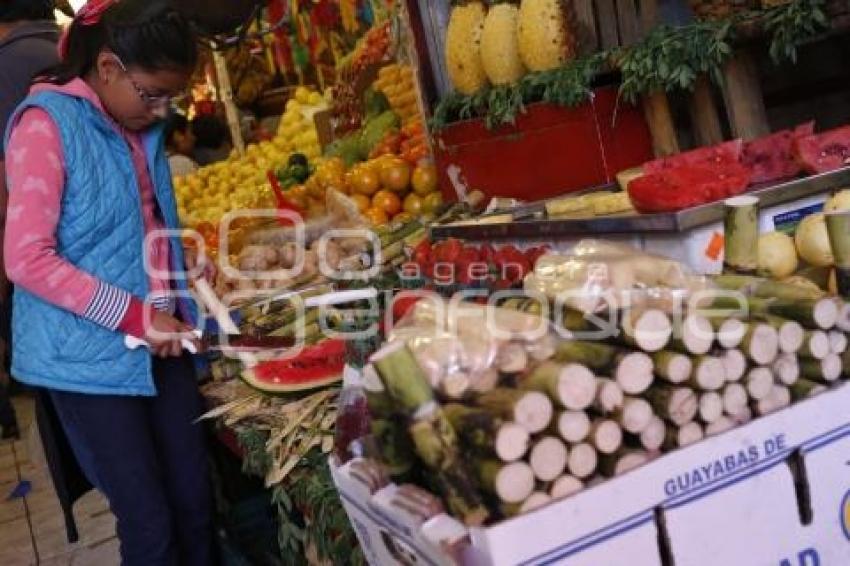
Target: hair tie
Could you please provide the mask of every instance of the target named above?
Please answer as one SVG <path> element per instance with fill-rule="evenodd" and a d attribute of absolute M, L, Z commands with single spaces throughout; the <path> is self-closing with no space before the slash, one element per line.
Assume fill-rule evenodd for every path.
<path fill-rule="evenodd" d="M 95 25 L 100 22 L 102 15 L 119 0 L 89 0 L 76 14 L 72 23 L 65 28 L 59 40 L 58 47 L 59 54 L 62 59 L 66 58 L 68 47 L 68 38 L 71 27 L 76 24 L 84 26 L 90 26 Z"/>

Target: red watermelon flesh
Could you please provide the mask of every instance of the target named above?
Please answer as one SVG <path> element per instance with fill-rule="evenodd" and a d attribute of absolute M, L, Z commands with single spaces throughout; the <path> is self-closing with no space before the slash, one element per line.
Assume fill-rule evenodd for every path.
<path fill-rule="evenodd" d="M 725 165 L 739 162 L 742 154 L 743 146 L 743 141 L 739 139 L 708 147 L 700 148 L 675 155 L 661 158 L 645 163 L 642 168 L 645 174 L 655 173 L 684 166 L 698 165 L 712 167 Z"/>
<path fill-rule="evenodd" d="M 268 393 L 286 393 L 310 390 L 330 385 L 341 380 L 345 362 L 345 341 L 337 339 L 330 339 L 304 349 L 299 355 L 285 359 L 264 361 L 242 372 L 242 379 L 251 386 Z"/>
<path fill-rule="evenodd" d="M 795 177 L 803 171 L 801 164 L 794 156 L 794 144 L 796 140 L 814 134 L 814 121 L 799 125 L 793 129 L 787 129 L 746 143 L 743 148 L 742 163 L 752 171 L 751 183 L 755 184 L 772 182 Z"/>
<path fill-rule="evenodd" d="M 686 165 L 642 176 L 630 182 L 628 188 L 630 199 L 637 210 L 642 213 L 673 212 L 731 197 L 743 193 L 749 184 L 749 170 L 737 162 L 725 163 L 722 167 L 701 165 Z"/>
<path fill-rule="evenodd" d="M 830 131 L 797 139 L 794 145 L 795 156 L 807 172 L 814 174 L 832 171 L 850 165 L 850 126 L 845 126 Z"/>

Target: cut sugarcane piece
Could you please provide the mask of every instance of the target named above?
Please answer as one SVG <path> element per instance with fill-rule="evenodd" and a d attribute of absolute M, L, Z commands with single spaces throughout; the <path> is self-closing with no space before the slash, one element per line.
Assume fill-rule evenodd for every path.
<path fill-rule="evenodd" d="M 655 415 L 644 431 L 640 433 L 639 439 L 642 447 L 651 452 L 659 450 L 663 445 L 665 440 L 667 428 L 663 420 Z"/>
<path fill-rule="evenodd" d="M 469 374 L 459 370 L 450 372 L 443 377 L 439 385 L 440 391 L 445 398 L 456 401 L 462 399 L 471 388 L 471 382 Z"/>
<path fill-rule="evenodd" d="M 774 385 L 769 395 L 763 399 L 759 400 L 755 405 L 755 412 L 761 416 L 775 412 L 790 405 L 791 401 L 791 394 L 789 388 L 781 385 Z"/>
<path fill-rule="evenodd" d="M 580 443 L 570 447 L 567 468 L 570 474 L 580 479 L 587 478 L 593 474 L 597 467 L 598 457 L 596 450 L 589 443 Z"/>
<path fill-rule="evenodd" d="M 723 399 L 720 393 L 716 392 L 707 392 L 700 395 L 699 402 L 699 407 L 698 414 L 703 423 L 712 423 L 719 419 L 723 414 Z"/>
<path fill-rule="evenodd" d="M 737 382 L 741 380 L 745 374 L 747 369 L 747 358 L 740 349 L 730 349 L 724 351 L 720 356 L 723 363 L 727 382 Z"/>
<path fill-rule="evenodd" d="M 850 303 L 846 302 L 843 300 L 838 300 L 838 311 L 839 311 L 836 323 L 836 327 L 843 332 L 850 332 Z"/>
<path fill-rule="evenodd" d="M 692 389 L 685 387 L 677 387 L 666 385 L 658 385 L 646 392 L 645 396 L 658 415 L 679 426 L 683 425 L 693 420 L 699 410 L 699 400 Z"/>
<path fill-rule="evenodd" d="M 772 369 L 776 379 L 780 384 L 788 386 L 793 385 L 799 379 L 800 373 L 800 368 L 797 356 L 793 354 L 781 354 L 773 364 Z"/>
<path fill-rule="evenodd" d="M 668 427 L 664 445 L 665 449 L 670 450 L 687 446 L 698 442 L 704 438 L 704 429 L 698 422 L 689 422 L 678 428 L 672 427 Z"/>
<path fill-rule="evenodd" d="M 555 401 L 565 408 L 573 410 L 584 410 L 592 404 L 596 395 L 596 380 L 594 374 L 586 367 L 580 364 L 571 363 L 564 365 L 554 362 L 543 362 L 531 371 L 521 382 L 522 388 L 546 393 Z"/>
<path fill-rule="evenodd" d="M 839 315 L 839 304 L 832 298 L 822 298 L 820 299 L 812 299 L 790 300 L 779 299 L 768 304 L 768 310 L 771 314 L 796 321 L 805 327 L 814 329 L 829 330 L 836 326 Z"/>
<path fill-rule="evenodd" d="M 652 407 L 649 402 L 641 398 L 627 396 L 624 400 L 623 407 L 615 412 L 614 415 L 625 431 L 634 434 L 639 434 L 649 426 L 653 416 Z"/>
<path fill-rule="evenodd" d="M 800 379 L 790 387 L 792 398 L 795 402 L 811 397 L 815 396 L 828 390 L 826 385 L 806 379 Z"/>
<path fill-rule="evenodd" d="M 479 406 L 508 421 L 513 421 L 526 429 L 529 433 L 533 434 L 543 431 L 551 422 L 554 410 L 552 403 L 546 395 L 537 391 L 526 391 L 504 388 L 497 388 L 480 396 L 475 400 Z"/>
<path fill-rule="evenodd" d="M 680 328 L 677 329 L 680 336 L 674 336 L 670 344 L 671 349 L 696 355 L 701 355 L 705 354 L 710 350 L 715 338 L 715 332 L 709 320 L 701 315 L 693 314 L 688 314 L 683 320 Z"/>
<path fill-rule="evenodd" d="M 691 358 L 681 353 L 663 350 L 653 354 L 652 358 L 654 365 L 656 374 L 670 383 L 675 384 L 679 384 L 685 382 L 690 377 L 693 367 Z"/>
<path fill-rule="evenodd" d="M 505 462 L 515 461 L 524 456 L 527 451 L 530 441 L 530 436 L 527 430 L 518 424 L 510 422 L 503 422 L 491 413 L 483 409 L 459 404 L 445 404 L 443 408 L 443 412 L 466 445 L 484 453 L 494 452 L 499 459 Z"/>
<path fill-rule="evenodd" d="M 530 465 L 524 462 L 515 462 L 506 464 L 493 460 L 478 461 L 478 476 L 482 487 L 497 496 L 502 503 L 519 503 L 525 500 L 534 491 L 535 483 L 534 473 Z"/>
<path fill-rule="evenodd" d="M 624 449 L 614 454 L 601 456 L 599 464 L 600 473 L 604 476 L 609 478 L 624 474 L 645 464 L 651 460 L 651 455 L 647 452 L 643 450 L 628 450 Z"/>
<path fill-rule="evenodd" d="M 584 441 L 587 437 L 590 431 L 591 423 L 590 419 L 585 411 L 573 411 L 567 410 L 560 413 L 557 419 L 556 425 L 558 433 L 563 440 L 569 443 L 574 444 Z"/>
<path fill-rule="evenodd" d="M 529 513 L 542 507 L 548 504 L 552 501 L 551 497 L 545 492 L 534 492 L 524 501 L 520 507 L 519 512 L 520 515 Z"/>
<path fill-rule="evenodd" d="M 795 353 L 802 347 L 805 336 L 803 325 L 795 321 L 769 315 L 762 316 L 765 323 L 770 325 L 778 332 L 779 346 L 780 351 L 784 353 Z"/>
<path fill-rule="evenodd" d="M 592 407 L 597 411 L 603 414 L 608 414 L 622 407 L 624 400 L 624 393 L 621 387 L 614 381 L 608 378 L 598 377 L 596 381 L 597 384 L 596 397 Z"/>
<path fill-rule="evenodd" d="M 718 343 L 724 348 L 729 349 L 738 347 L 741 343 L 748 327 L 740 320 L 735 318 L 728 318 L 718 323 L 716 331 Z"/>
<path fill-rule="evenodd" d="M 835 354 L 828 354 L 823 360 L 807 359 L 799 359 L 801 376 L 810 380 L 827 383 L 835 382 L 841 375 L 843 370 L 841 358 Z"/>
<path fill-rule="evenodd" d="M 596 449 L 600 454 L 611 454 L 618 450 L 622 444 L 623 440 L 622 430 L 619 424 L 612 420 L 604 419 L 600 419 L 592 423 L 589 437 L 589 441 Z"/>
<path fill-rule="evenodd" d="M 755 274 L 758 266 L 758 240 L 759 236 L 758 223 L 758 210 L 759 198 L 749 195 L 728 198 L 724 203 L 724 273 L 751 275 Z"/>
<path fill-rule="evenodd" d="M 373 365 L 382 381 L 389 396 L 406 414 L 413 415 L 423 407 L 434 402 L 434 393 L 425 374 L 422 370 L 413 354 L 404 342 L 395 342 L 387 345 L 374 354 L 371 359 Z"/>
<path fill-rule="evenodd" d="M 628 344 L 638 347 L 642 351 L 650 353 L 660 351 L 669 343 L 672 333 L 672 324 L 667 314 L 660 310 L 654 309 L 648 309 L 643 311 L 628 311 L 623 317 L 624 338 Z"/>
<path fill-rule="evenodd" d="M 528 366 L 528 357 L 524 345 L 516 343 L 509 343 L 502 347 L 499 351 L 496 362 L 498 368 L 500 372 L 509 374 L 520 373 L 526 370 Z"/>
<path fill-rule="evenodd" d="M 798 353 L 801 357 L 811 358 L 821 360 L 825 358 L 830 352 L 830 343 L 828 334 L 821 330 L 814 330 L 810 331 L 806 331 L 803 343 Z"/>
<path fill-rule="evenodd" d="M 744 380 L 745 385 L 750 398 L 757 401 L 762 399 L 769 395 L 774 383 L 774 376 L 772 370 L 766 367 L 757 367 L 750 370 Z"/>
<path fill-rule="evenodd" d="M 715 391 L 721 389 L 726 381 L 725 367 L 723 362 L 720 358 L 712 356 L 701 356 L 694 359 L 692 373 L 687 384 L 695 389 L 706 391 Z"/>
<path fill-rule="evenodd" d="M 751 323 L 748 327 L 747 331 L 741 345 L 741 349 L 745 355 L 757 365 L 767 365 L 774 361 L 779 352 L 779 339 L 778 332 L 772 327 L 763 323 Z"/>
<path fill-rule="evenodd" d="M 725 290 L 738 291 L 746 295 L 758 298 L 793 301 L 824 298 L 825 294 L 822 290 L 816 289 L 810 286 L 804 286 L 788 282 L 758 277 L 725 274 L 712 277 L 712 281 L 720 288 Z"/>
<path fill-rule="evenodd" d="M 825 213 L 825 219 L 830 247 L 834 258 L 836 285 L 838 294 L 844 297 L 850 296 L 850 211 L 840 210 Z"/>
<path fill-rule="evenodd" d="M 723 409 L 726 414 L 733 415 L 737 414 L 747 406 L 749 400 L 749 396 L 745 387 L 739 383 L 729 383 L 724 387 L 722 397 Z"/>
<path fill-rule="evenodd" d="M 732 419 L 727 416 L 721 416 L 721 418 L 707 425 L 705 429 L 705 435 L 709 437 L 718 435 L 728 431 L 736 427 L 737 423 Z"/>
<path fill-rule="evenodd" d="M 541 481 L 546 482 L 552 481 L 561 475 L 564 471 L 566 467 L 568 458 L 568 452 L 567 448 L 561 440 L 553 436 L 546 436 L 537 441 L 532 448 L 529 457 L 529 463 L 534 473 L 535 477 Z"/>
<path fill-rule="evenodd" d="M 737 411 L 736 413 L 727 415 L 735 424 L 739 426 L 750 422 L 753 418 L 753 413 L 749 406 L 745 406 Z"/>
<path fill-rule="evenodd" d="M 847 336 L 843 331 L 833 330 L 828 333 L 830 348 L 831 353 L 839 355 L 843 354 L 847 350 L 848 344 Z"/>
<path fill-rule="evenodd" d="M 497 387 L 500 377 L 499 372 L 493 368 L 489 368 L 473 373 L 470 377 L 470 393 L 477 394 L 485 393 L 492 390 Z"/>
<path fill-rule="evenodd" d="M 653 371 L 653 361 L 648 354 L 641 352 L 631 352 L 618 355 L 615 363 L 614 378 L 625 394 L 635 395 L 644 392 L 652 383 L 654 378 Z"/>
<path fill-rule="evenodd" d="M 531 358 L 536 361 L 543 361 L 552 358 L 556 352 L 556 340 L 552 335 L 548 334 L 541 338 L 527 344 L 526 347 L 526 351 Z"/>
<path fill-rule="evenodd" d="M 580 492 L 584 489 L 584 483 L 577 477 L 568 474 L 562 476 L 554 481 L 551 486 L 549 492 L 550 497 L 554 500 L 564 499 L 570 496 Z"/>
<path fill-rule="evenodd" d="M 617 347 L 602 343 L 573 340 L 564 340 L 557 343 L 552 360 L 563 363 L 578 363 L 595 370 L 600 370 L 605 369 L 613 365 L 619 349 Z"/>

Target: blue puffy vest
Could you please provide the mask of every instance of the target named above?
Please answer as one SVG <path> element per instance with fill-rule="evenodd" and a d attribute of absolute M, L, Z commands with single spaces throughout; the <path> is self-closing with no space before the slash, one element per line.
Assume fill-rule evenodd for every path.
<path fill-rule="evenodd" d="M 128 291 L 142 300 L 147 295 L 149 286 L 143 255 L 144 232 L 139 185 L 127 142 L 105 116 L 87 100 L 56 92 L 45 91 L 30 96 L 19 106 L 10 122 L 9 132 L 21 112 L 30 107 L 40 107 L 51 116 L 60 131 L 65 167 L 65 182 L 57 231 L 57 253 L 72 264 L 106 282 Z M 146 349 L 128 350 L 124 345 L 124 335 L 107 329 L 39 298 L 19 287 L 14 293 L 13 314 L 13 375 L 21 381 L 32 385 L 79 393 L 151 396 L 157 394 L 153 383 L 151 356 Z M 177 209 L 163 143 L 162 126 L 157 126 L 144 134 L 144 145 L 158 203 L 166 229 L 179 229 Z M 184 261 L 181 239 L 176 234 L 170 238 L 171 265 L 183 267 Z M 175 291 L 186 292 L 186 280 L 176 280 Z"/>

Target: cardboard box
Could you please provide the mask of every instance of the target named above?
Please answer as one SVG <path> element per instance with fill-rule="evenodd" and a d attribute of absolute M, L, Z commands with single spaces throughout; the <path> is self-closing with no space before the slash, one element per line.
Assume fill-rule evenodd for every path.
<path fill-rule="evenodd" d="M 444 552 L 434 523 L 454 521 L 443 515 L 419 526 L 383 504 L 347 473 L 347 466 L 330 465 L 342 499 L 371 565 L 395 564 L 453 564 L 609 566 L 821 566 L 850 565 L 850 385 L 845 385 L 697 444 L 665 455 L 638 469 L 529 514 L 486 528 L 469 529 L 469 542 L 459 559 Z"/>

